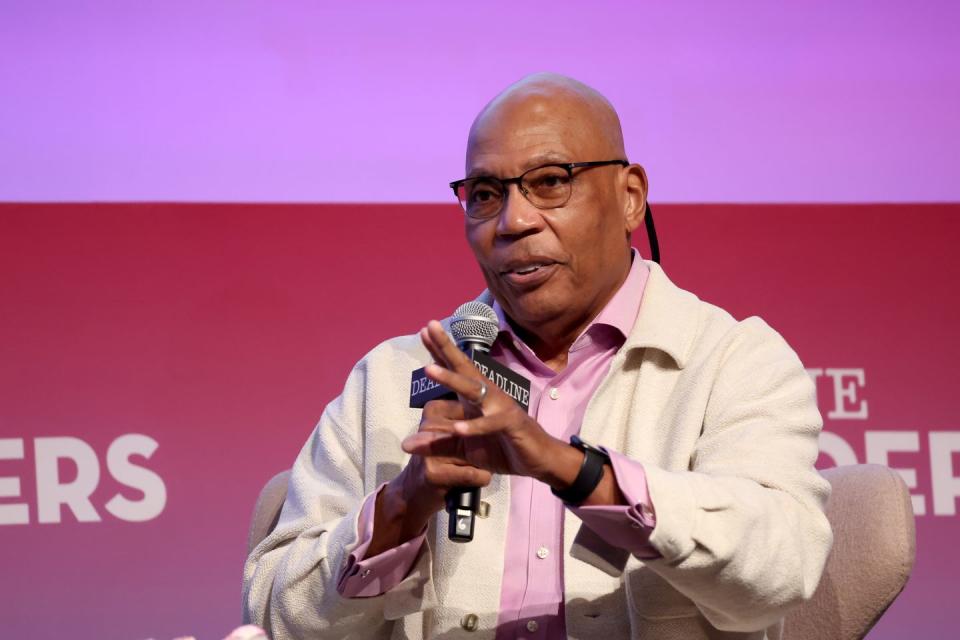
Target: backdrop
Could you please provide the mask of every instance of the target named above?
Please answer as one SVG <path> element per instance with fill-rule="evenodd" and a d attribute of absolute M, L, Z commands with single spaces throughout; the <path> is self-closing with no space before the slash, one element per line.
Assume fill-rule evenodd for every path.
<path fill-rule="evenodd" d="M 5 638 L 168 639 L 184 632 L 215 640 L 239 622 L 241 573 L 247 525 L 257 491 L 272 474 L 289 467 L 327 402 L 336 395 L 353 363 L 382 339 L 415 331 L 431 318 L 442 317 L 482 289 L 481 279 L 463 238 L 458 205 L 384 205 L 0 204 L 0 624 Z M 954 295 L 959 274 L 954 247 L 960 235 L 960 205 L 656 205 L 664 268 L 675 282 L 741 317 L 760 314 L 787 338 L 817 381 L 819 405 L 827 427 L 820 466 L 870 461 L 897 467 L 912 488 L 918 524 L 918 561 L 912 580 L 871 638 L 949 637 L 960 622 L 956 601 L 960 428 L 952 407 L 960 346 L 954 334 L 960 315 Z"/>
<path fill-rule="evenodd" d="M 960 201 L 960 32 L 960 4 L 954 0 L 805 0 L 801 2 L 671 0 L 553 0 L 454 2 L 442 0 L 341 2 L 309 0 L 168 0 L 160 4 L 111 0 L 3 0 L 0 9 L 0 201 L 177 201 L 447 202 L 446 182 L 461 177 L 465 134 L 475 113 L 495 94 L 527 73 L 549 70 L 571 75 L 603 91 L 620 112 L 630 160 L 646 164 L 657 202 Z"/>
<path fill-rule="evenodd" d="M 575 76 L 607 94 L 621 115 L 629 158 L 647 166 L 654 202 L 691 203 L 656 207 L 667 272 L 675 281 L 742 317 L 758 313 L 786 335 L 815 377 L 827 429 L 820 463 L 887 462 L 910 483 L 918 516 L 918 562 L 912 581 L 871 637 L 951 637 L 960 623 L 956 600 L 960 428 L 953 416 L 957 264 L 947 254 L 960 238 L 957 215 L 960 203 L 960 3 L 950 0 L 808 0 L 801 3 L 603 0 L 459 3 L 175 0 L 154 4 L 107 0 L 5 0 L 0 3 L 0 296 L 0 633 L 2 637 L 165 640 L 183 632 L 217 640 L 239 620 L 240 574 L 250 509 L 261 483 L 289 464 L 354 362 L 383 338 L 415 330 L 476 294 L 482 283 L 462 239 L 459 209 L 451 201 L 446 182 L 462 176 L 464 135 L 476 111 L 505 85 L 530 72 L 551 70 Z M 369 203 L 352 205 L 201 204 L 197 202 Z M 745 201 L 753 206 L 695 204 Z"/>

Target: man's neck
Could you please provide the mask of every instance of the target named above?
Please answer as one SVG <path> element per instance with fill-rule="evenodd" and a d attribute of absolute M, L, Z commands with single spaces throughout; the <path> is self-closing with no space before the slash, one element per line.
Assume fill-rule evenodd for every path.
<path fill-rule="evenodd" d="M 528 346 L 545 365 L 558 374 L 567 367 L 568 353 L 570 348 L 583 329 L 578 327 L 576 331 L 558 335 L 552 335 L 542 326 L 538 328 L 538 335 L 513 324 L 514 331 L 519 338 Z M 583 327 L 589 326 L 589 320 Z"/>
<path fill-rule="evenodd" d="M 590 325 L 609 303 L 623 285 L 629 275 L 632 264 L 632 258 L 619 280 L 618 284 L 607 293 L 601 302 L 593 307 L 595 311 L 588 317 L 579 319 L 572 322 L 558 318 L 556 322 L 548 322 L 538 325 L 534 333 L 508 319 L 515 333 L 536 355 L 544 364 L 557 374 L 567 367 L 569 349 L 577 339 Z"/>

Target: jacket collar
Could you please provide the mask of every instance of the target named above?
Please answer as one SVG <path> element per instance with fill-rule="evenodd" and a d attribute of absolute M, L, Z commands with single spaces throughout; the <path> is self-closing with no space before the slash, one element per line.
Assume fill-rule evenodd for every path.
<path fill-rule="evenodd" d="M 671 282 L 659 264 L 644 260 L 650 269 L 638 315 L 622 349 L 628 351 L 636 349 L 653 348 L 668 354 L 680 370 L 686 366 L 700 320 L 699 299 L 693 294 L 678 287 Z M 475 299 L 492 306 L 495 299 L 489 290 L 485 290 Z"/>
<path fill-rule="evenodd" d="M 623 348 L 627 350 L 653 348 L 662 351 L 672 358 L 678 368 L 684 368 L 688 360 L 700 321 L 700 301 L 695 295 L 678 287 L 671 282 L 659 264 L 651 261 L 645 261 L 650 270 L 638 316 Z"/>

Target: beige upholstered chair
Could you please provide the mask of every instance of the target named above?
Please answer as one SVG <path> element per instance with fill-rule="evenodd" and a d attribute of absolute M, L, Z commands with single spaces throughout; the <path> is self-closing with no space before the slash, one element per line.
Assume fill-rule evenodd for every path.
<path fill-rule="evenodd" d="M 822 474 L 831 484 L 832 492 L 826 511 L 834 533 L 834 545 L 821 581 L 812 599 L 790 614 L 785 620 L 784 640 L 842 640 L 863 638 L 904 588 L 913 566 L 915 557 L 915 523 L 908 489 L 898 473 L 882 465 L 852 465 L 823 470 Z"/>
<path fill-rule="evenodd" d="M 834 531 L 834 546 L 819 586 L 812 599 L 790 614 L 786 620 L 784 635 L 785 640 L 851 640 L 863 638 L 902 590 L 912 569 L 915 555 L 915 532 L 913 514 L 907 487 L 897 473 L 881 465 L 853 465 L 824 470 L 821 474 L 832 484 L 832 495 L 827 506 L 827 514 Z M 265 486 L 256 503 L 248 540 L 248 553 L 276 527 L 287 489 L 290 471 L 284 471 L 271 479 Z"/>
<path fill-rule="evenodd" d="M 261 491 L 254 507 L 253 516 L 248 535 L 248 554 L 265 538 L 272 532 L 278 522 L 282 507 L 285 500 L 291 471 L 285 470 L 272 477 L 266 484 Z"/>

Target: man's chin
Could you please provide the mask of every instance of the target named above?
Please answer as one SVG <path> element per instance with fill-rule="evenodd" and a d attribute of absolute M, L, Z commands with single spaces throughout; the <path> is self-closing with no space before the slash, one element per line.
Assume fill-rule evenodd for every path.
<path fill-rule="evenodd" d="M 518 295 L 514 293 L 508 297 L 505 305 L 501 297 L 501 305 L 513 322 L 529 332 L 537 333 L 537 328 L 554 320 L 563 314 L 566 306 L 554 297 L 543 292 L 535 290 Z"/>

